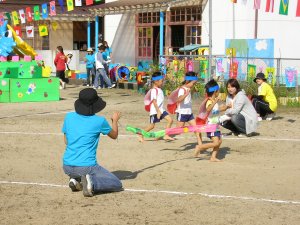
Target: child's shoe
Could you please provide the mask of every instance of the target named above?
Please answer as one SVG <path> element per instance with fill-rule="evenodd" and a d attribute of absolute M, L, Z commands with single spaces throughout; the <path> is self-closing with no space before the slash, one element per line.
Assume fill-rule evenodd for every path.
<path fill-rule="evenodd" d="M 73 178 L 72 177 L 69 181 L 69 187 L 71 188 L 72 192 L 81 191 L 83 187 L 82 188 L 82 184 L 75 179 Z"/>
<path fill-rule="evenodd" d="M 267 121 L 271 121 L 275 116 L 277 114 L 274 113 L 270 113 L 272 114 L 268 114 L 266 118 Z"/>
<path fill-rule="evenodd" d="M 261 122 L 262 121 L 262 117 L 258 116 L 257 118 L 258 122 Z"/>

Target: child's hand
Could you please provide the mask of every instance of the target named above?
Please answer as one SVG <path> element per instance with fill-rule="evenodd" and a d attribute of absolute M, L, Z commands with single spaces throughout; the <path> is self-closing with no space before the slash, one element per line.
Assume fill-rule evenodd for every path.
<path fill-rule="evenodd" d="M 115 121 L 116 122 L 120 119 L 121 113 L 119 112 L 114 112 L 111 118 L 113 122 Z"/>

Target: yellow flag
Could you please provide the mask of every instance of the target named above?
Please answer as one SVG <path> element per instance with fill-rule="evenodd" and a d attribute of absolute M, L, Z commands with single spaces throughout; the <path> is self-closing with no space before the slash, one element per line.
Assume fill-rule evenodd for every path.
<path fill-rule="evenodd" d="M 47 36 L 48 34 L 48 29 L 46 25 L 39 25 L 39 33 L 41 37 L 43 36 Z"/>
<path fill-rule="evenodd" d="M 12 13 L 13 21 L 14 25 L 18 25 L 19 23 L 18 13 L 16 11 L 12 11 Z"/>
<path fill-rule="evenodd" d="M 58 23 L 54 21 L 54 22 L 51 23 L 52 27 L 53 30 L 56 31 L 58 27 Z"/>
<path fill-rule="evenodd" d="M 67 0 L 67 11 L 71 11 L 75 9 L 74 8 L 73 0 Z"/>

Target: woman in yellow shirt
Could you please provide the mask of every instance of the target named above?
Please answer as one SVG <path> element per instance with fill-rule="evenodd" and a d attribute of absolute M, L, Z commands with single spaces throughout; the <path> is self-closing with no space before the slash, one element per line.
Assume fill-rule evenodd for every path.
<path fill-rule="evenodd" d="M 258 90 L 258 95 L 253 97 L 252 101 L 253 105 L 256 110 L 258 117 L 258 121 L 261 121 L 262 119 L 263 118 L 270 121 L 271 120 L 275 117 L 275 112 L 277 109 L 277 100 L 273 90 L 271 86 L 267 83 L 266 84 L 266 79 L 264 73 L 261 72 L 256 75 L 254 82 L 258 84 L 259 85 Z"/>

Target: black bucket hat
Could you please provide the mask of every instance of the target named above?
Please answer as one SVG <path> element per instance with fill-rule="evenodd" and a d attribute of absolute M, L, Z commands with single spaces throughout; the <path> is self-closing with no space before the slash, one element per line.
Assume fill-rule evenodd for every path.
<path fill-rule="evenodd" d="M 266 81 L 266 79 L 264 73 L 261 72 L 257 74 L 253 81 L 256 83 L 256 80 L 259 79 Z"/>
<path fill-rule="evenodd" d="M 93 115 L 99 112 L 105 108 L 106 104 L 106 102 L 102 100 L 102 98 L 98 96 L 97 91 L 92 88 L 88 88 L 81 90 L 79 93 L 79 97 L 75 102 L 74 104 L 75 110 L 78 114 L 89 116 L 89 115 Z"/>

